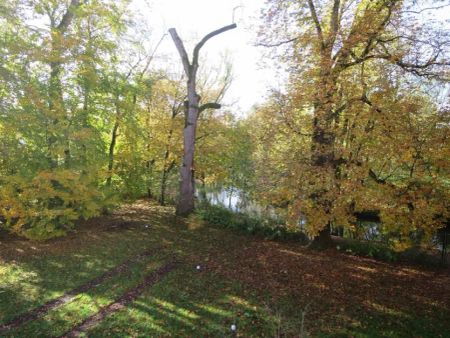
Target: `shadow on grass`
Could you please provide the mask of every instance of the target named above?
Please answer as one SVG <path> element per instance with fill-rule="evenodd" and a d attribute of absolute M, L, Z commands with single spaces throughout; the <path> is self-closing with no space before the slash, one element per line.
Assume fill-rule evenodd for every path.
<path fill-rule="evenodd" d="M 261 300 L 252 294 L 246 294 L 239 284 L 226 281 L 211 273 L 202 272 L 198 273 L 192 268 L 184 268 L 169 275 L 160 283 L 148 290 L 140 297 L 126 308 L 107 318 L 96 327 L 87 333 L 89 337 L 103 337 L 106 333 L 110 336 L 116 337 L 129 336 L 174 336 L 180 337 L 207 336 L 232 336 L 231 325 L 236 324 L 238 332 L 247 337 L 273 336 L 277 325 L 275 318 Z"/>
<path fill-rule="evenodd" d="M 243 336 L 274 336 L 274 332 L 283 332 L 287 336 L 299 335 L 301 311 L 307 302 L 311 304 L 306 316 L 306 330 L 313 334 L 370 337 L 376 336 L 397 337 L 415 336 L 438 337 L 450 331 L 450 324 L 443 319 L 450 314 L 450 278 L 448 273 L 422 270 L 399 264 L 389 264 L 341 254 L 335 251 L 318 252 L 290 243 L 277 243 L 240 235 L 203 224 L 195 224 L 175 218 L 171 208 L 160 208 L 146 202 L 139 202 L 106 219 L 91 220 L 78 228 L 77 232 L 65 238 L 42 244 L 21 241 L 8 243 L 6 250 L 0 251 L 0 324 L 41 304 L 99 275 L 128 258 L 146 249 L 164 244 L 173 252 L 183 256 L 189 265 L 188 269 L 171 273 L 125 309 L 108 317 L 89 332 L 89 336 L 225 336 L 231 334 L 229 325 L 236 323 Z M 127 278 L 117 279 L 94 292 L 87 292 L 88 301 L 76 301 L 65 309 L 34 324 L 41 332 L 60 334 L 118 297 L 125 290 L 116 283 L 127 285 Z M 196 273 L 195 264 L 205 266 L 205 273 Z M 18 332 L 17 336 L 29 336 L 31 330 Z"/>
<path fill-rule="evenodd" d="M 131 257 L 140 253 L 147 248 L 157 247 L 160 241 L 150 236 L 146 228 L 136 230 L 98 234 L 94 237 L 89 233 L 83 233 L 82 238 L 71 240 L 63 239 L 54 246 L 28 242 L 27 244 L 37 249 L 22 249 L 24 242 L 8 243 L 11 250 L 0 252 L 0 304 L 2 304 L 0 311 L 0 325 L 50 300 L 60 296 L 66 292 L 92 280 Z M 12 247 L 20 250 L 16 256 L 13 251 Z"/>

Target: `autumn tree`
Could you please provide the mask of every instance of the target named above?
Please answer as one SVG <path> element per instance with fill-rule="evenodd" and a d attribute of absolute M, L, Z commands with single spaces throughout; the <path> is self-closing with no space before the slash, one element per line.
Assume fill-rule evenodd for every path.
<path fill-rule="evenodd" d="M 389 183 L 383 176 L 382 170 L 377 172 L 374 167 L 373 154 L 361 155 L 361 148 L 351 149 L 356 136 L 341 137 L 358 128 L 367 133 L 374 132 L 378 124 L 393 125 L 397 122 L 393 115 L 401 116 L 405 113 L 399 102 L 418 101 L 410 95 L 405 96 L 407 90 L 400 84 L 412 76 L 416 77 L 416 89 L 428 79 L 445 80 L 447 76 L 448 33 L 424 22 L 418 14 L 436 8 L 419 8 L 413 3 L 392 0 L 362 1 L 349 1 L 333 0 L 323 1 L 285 2 L 273 0 L 265 12 L 266 24 L 260 39 L 260 45 L 282 48 L 281 59 L 288 60 L 290 76 L 288 89 L 290 101 L 295 110 L 291 109 L 286 122 L 289 128 L 299 130 L 298 112 L 311 112 L 311 125 L 310 135 L 304 136 L 309 145 L 309 158 L 297 167 L 305 176 L 296 193 L 290 208 L 307 216 L 311 233 L 320 235 L 316 238 L 321 245 L 330 245 L 329 229 L 332 223 L 351 224 L 353 211 L 368 206 L 363 201 L 372 199 L 367 187 L 374 185 L 379 189 L 391 189 L 390 194 L 397 202 L 396 210 L 405 210 L 402 220 L 396 220 L 397 224 L 403 224 L 405 229 L 415 229 L 420 222 L 407 221 L 418 208 L 410 203 L 414 198 L 403 200 L 404 195 L 412 192 L 414 184 Z M 390 139 L 388 144 L 401 148 L 403 144 Z M 381 73 L 387 78 L 372 82 Z M 352 193 L 359 190 L 360 198 L 354 198 Z M 383 133 L 395 133 L 388 128 Z M 370 114 L 363 119 L 362 112 Z M 428 220 L 433 217 L 431 211 Z M 385 221 L 389 218 L 385 212 Z M 436 106 L 430 109 L 439 110 Z"/>
<path fill-rule="evenodd" d="M 0 31 L 5 43 L 1 43 L 0 86 L 2 95 L 0 121 L 3 132 L 0 136 L 1 151 L 4 156 L 0 164 L 0 215 L 6 220 L 5 225 L 8 230 L 33 238 L 41 239 L 64 234 L 77 218 L 96 216 L 109 202 L 103 184 L 107 167 L 107 158 L 104 136 L 109 127 L 109 116 L 115 107 L 110 97 L 112 91 L 106 80 L 109 66 L 117 57 L 115 51 L 123 34 L 127 29 L 124 13 L 127 3 L 123 1 L 74 1 L 61 2 L 36 0 L 32 1 L 13 1 L 1 6 L 2 14 Z"/>

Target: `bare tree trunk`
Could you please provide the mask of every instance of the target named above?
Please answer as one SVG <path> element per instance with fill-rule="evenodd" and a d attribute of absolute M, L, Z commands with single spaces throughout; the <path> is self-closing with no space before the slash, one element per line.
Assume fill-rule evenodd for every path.
<path fill-rule="evenodd" d="M 90 85 L 89 85 L 87 80 L 85 80 L 83 86 L 83 100 L 82 123 L 82 128 L 85 129 L 89 128 L 88 118 L 89 116 L 89 107 L 90 89 Z M 80 162 L 83 168 L 83 173 L 86 173 L 86 167 L 88 163 L 88 157 L 87 150 L 86 141 L 83 141 L 81 145 L 82 151 L 81 150 Z"/>
<path fill-rule="evenodd" d="M 146 167 L 148 171 L 149 174 L 149 178 L 147 182 L 147 196 L 150 200 L 151 199 L 153 198 L 152 187 L 152 181 L 153 183 L 152 176 L 153 168 L 155 161 L 156 160 L 152 159 L 146 162 Z"/>
<path fill-rule="evenodd" d="M 204 110 L 210 108 L 219 109 L 220 105 L 216 103 L 209 103 L 199 106 L 200 102 L 200 98 L 196 91 L 196 78 L 198 67 L 198 63 L 199 51 L 208 40 L 213 37 L 228 30 L 236 28 L 236 23 L 228 26 L 223 27 L 208 34 L 196 45 L 194 49 L 192 63 L 190 61 L 182 41 L 174 28 L 168 29 L 171 36 L 180 55 L 187 78 L 187 98 L 186 121 L 183 133 L 184 142 L 183 143 L 183 159 L 180 171 L 181 180 L 180 185 L 180 194 L 177 206 L 176 213 L 181 216 L 186 216 L 193 212 L 195 205 L 194 199 L 195 189 L 194 162 L 195 140 L 197 121 L 199 113 Z"/>
<path fill-rule="evenodd" d="M 183 145 L 183 162 L 180 171 L 181 178 L 179 202 L 177 206 L 177 214 L 182 215 L 189 215 L 194 209 L 194 196 L 195 192 L 194 179 L 194 156 L 196 132 L 198 112 L 199 98 L 195 89 L 195 78 L 188 80 L 188 100 L 189 104 L 186 124 L 183 133 L 184 140 Z"/>

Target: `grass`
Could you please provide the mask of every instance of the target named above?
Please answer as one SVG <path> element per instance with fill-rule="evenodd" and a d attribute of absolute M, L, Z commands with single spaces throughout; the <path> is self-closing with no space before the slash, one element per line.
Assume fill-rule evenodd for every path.
<path fill-rule="evenodd" d="M 143 336 L 172 335 L 192 337 L 193 336 L 225 336 L 230 333 L 230 326 L 234 323 L 238 326 L 240 331 L 245 332 L 247 336 L 269 336 L 273 329 L 270 315 L 257 302 L 253 301 L 251 295 L 244 295 L 238 284 L 223 280 L 218 277 L 208 273 L 199 273 L 193 269 L 188 267 L 172 273 L 164 281 L 145 293 L 130 307 L 113 315 L 103 322 L 89 334 L 93 337 L 102 337 L 106 331 L 117 337 L 128 335 L 134 336 L 139 335 Z M 180 280 L 184 282 L 180 286 Z M 128 325 L 132 321 L 132 326 Z"/>
<path fill-rule="evenodd" d="M 372 259 L 349 256 L 336 251 L 314 252 L 293 242 L 279 243 L 213 226 L 195 218 L 185 221 L 174 218 L 172 208 L 162 208 L 144 200 L 136 204 L 124 207 L 114 215 L 89 221 L 68 237 L 44 243 L 29 242 L 3 235 L 0 239 L 0 325 L 100 275 L 110 269 L 146 250 L 156 248 L 155 254 L 130 262 L 128 269 L 77 295 L 73 300 L 51 310 L 42 317 L 0 334 L 7 337 L 35 337 L 60 336 L 117 299 L 143 281 L 145 276 L 175 257 L 181 262 L 178 268 L 164 276 L 159 282 L 149 287 L 126 307 L 108 315 L 85 333 L 90 337 L 159 336 L 191 337 L 196 336 L 231 336 L 230 326 L 236 323 L 239 337 L 293 337 L 299 335 L 301 328 L 301 313 L 306 307 L 305 330 L 310 336 L 329 337 L 411 337 L 450 337 L 450 329 L 450 276 L 447 270 L 423 270 L 406 265 L 382 263 Z"/>

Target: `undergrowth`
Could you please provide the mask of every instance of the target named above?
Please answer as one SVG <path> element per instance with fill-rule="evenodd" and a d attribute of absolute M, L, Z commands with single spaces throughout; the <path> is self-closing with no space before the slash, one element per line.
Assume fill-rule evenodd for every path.
<path fill-rule="evenodd" d="M 308 244 L 308 238 L 304 233 L 290 229 L 284 225 L 278 224 L 276 220 L 267 218 L 264 219 L 260 218 L 252 217 L 246 214 L 233 212 L 223 207 L 214 205 L 202 204 L 196 211 L 197 215 L 203 220 L 212 224 L 218 225 L 225 228 L 239 231 L 254 235 L 258 235 L 270 240 L 283 240 L 296 241 L 304 244 Z"/>

